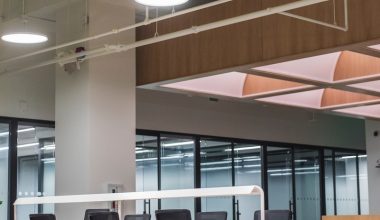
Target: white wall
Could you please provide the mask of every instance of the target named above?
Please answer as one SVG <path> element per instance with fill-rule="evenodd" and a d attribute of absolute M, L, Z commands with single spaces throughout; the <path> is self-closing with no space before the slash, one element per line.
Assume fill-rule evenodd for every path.
<path fill-rule="evenodd" d="M 380 131 L 380 122 L 378 121 L 366 120 L 366 134 L 368 161 L 368 177 L 369 189 L 368 187 L 369 194 L 369 198 L 370 214 L 380 214 L 380 189 L 379 187 L 380 183 L 380 168 L 376 168 L 376 163 L 380 158 L 380 136 L 376 137 L 373 135 L 375 131 Z"/>
<path fill-rule="evenodd" d="M 312 121 L 312 113 L 307 111 L 294 108 L 274 108 L 246 103 L 226 101 L 212 102 L 205 98 L 197 97 L 138 89 L 137 96 L 137 128 L 142 129 L 177 132 L 183 133 L 198 134 L 247 139 L 251 139 L 326 146 L 350 148 L 365 149 L 365 140 L 364 121 L 362 120 L 323 114 L 316 114 L 315 121 Z"/>

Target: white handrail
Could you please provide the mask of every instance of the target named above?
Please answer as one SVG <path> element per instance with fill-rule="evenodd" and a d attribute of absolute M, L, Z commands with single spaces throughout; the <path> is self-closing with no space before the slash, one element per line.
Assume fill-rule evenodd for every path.
<path fill-rule="evenodd" d="M 123 201 L 157 199 L 184 198 L 212 197 L 233 196 L 251 196 L 255 195 L 260 197 L 261 207 L 260 205 L 261 215 L 261 219 L 265 220 L 265 201 L 264 192 L 261 187 L 254 185 L 249 186 L 221 187 L 213 188 L 191 189 L 172 190 L 141 192 L 114 193 L 102 194 L 78 195 L 61 196 L 39 197 L 18 198 L 14 203 L 14 220 L 17 220 L 16 211 L 16 207 L 23 205 L 52 204 L 86 203 L 97 202 L 106 202 L 117 201 L 119 204 L 119 215 L 121 215 L 121 202 Z"/>

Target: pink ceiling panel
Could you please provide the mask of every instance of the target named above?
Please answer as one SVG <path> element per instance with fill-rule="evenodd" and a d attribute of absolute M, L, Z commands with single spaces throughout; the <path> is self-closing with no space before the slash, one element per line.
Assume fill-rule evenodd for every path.
<path fill-rule="evenodd" d="M 369 117 L 380 118 L 380 106 L 379 104 L 377 105 L 362 106 L 358 107 L 351 108 L 336 110 L 336 112 L 338 112 L 345 113 L 354 115 L 363 116 Z"/>
<path fill-rule="evenodd" d="M 368 90 L 373 91 L 380 92 L 380 80 L 376 80 L 378 81 L 373 81 L 362 83 L 350 85 L 350 87 L 352 87 Z"/>
<path fill-rule="evenodd" d="M 212 76 L 199 78 L 163 85 L 161 87 L 176 89 L 180 90 L 193 92 L 210 94 L 226 96 L 235 97 L 242 97 L 242 91 L 246 76 L 246 73 L 234 72 L 229 72 L 231 73 L 226 73 Z"/>
<path fill-rule="evenodd" d="M 338 60 L 341 52 L 332 53 L 323 55 L 306 58 L 289 61 L 260 67 L 254 68 L 254 70 L 269 72 L 286 75 L 294 77 L 304 78 L 309 79 L 326 82 L 332 82 L 335 69 Z"/>
<path fill-rule="evenodd" d="M 318 109 L 320 109 L 321 101 L 324 89 L 317 89 L 319 90 L 315 90 L 304 92 L 295 93 L 284 95 L 269 97 L 270 98 L 257 99 L 260 101 L 278 104 L 291 106 L 302 107 Z"/>
<path fill-rule="evenodd" d="M 376 45 L 370 46 L 368 47 L 375 50 L 379 50 L 380 52 L 380 44 Z"/>

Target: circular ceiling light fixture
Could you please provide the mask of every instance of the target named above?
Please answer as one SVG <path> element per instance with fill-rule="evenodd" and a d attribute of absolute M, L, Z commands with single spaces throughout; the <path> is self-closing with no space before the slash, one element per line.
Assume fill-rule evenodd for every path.
<path fill-rule="evenodd" d="M 190 0 L 134 0 L 138 3 L 143 5 L 157 7 L 174 6 L 183 4 L 189 1 Z"/>
<path fill-rule="evenodd" d="M 9 33 L 4 35 L 0 38 L 4 41 L 13 43 L 26 44 L 34 44 L 46 42 L 48 39 L 49 38 L 45 35 L 34 33 Z"/>

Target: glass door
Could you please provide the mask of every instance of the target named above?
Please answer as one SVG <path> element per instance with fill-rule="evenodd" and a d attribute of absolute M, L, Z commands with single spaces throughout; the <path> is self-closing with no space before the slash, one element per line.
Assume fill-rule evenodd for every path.
<path fill-rule="evenodd" d="M 8 165 L 9 145 L 9 124 L 4 124 L 0 123 L 0 219 L 7 219 L 8 207 Z"/>
<path fill-rule="evenodd" d="M 237 186 L 256 185 L 261 186 L 261 146 L 253 144 L 239 143 L 234 144 L 235 178 L 235 185 Z M 254 219 L 254 213 L 256 210 L 260 210 L 260 198 L 258 197 L 237 196 L 234 201 L 235 205 L 235 220 L 250 220 Z"/>
<path fill-rule="evenodd" d="M 157 191 L 158 189 L 158 137 L 156 136 L 136 135 L 136 140 L 136 191 L 142 192 L 145 191 Z M 136 213 L 138 214 L 147 213 L 152 214 L 152 219 L 155 219 L 154 211 L 158 209 L 158 200 L 152 200 L 148 201 L 147 200 L 143 201 L 136 201 Z"/>
<path fill-rule="evenodd" d="M 292 149 L 290 148 L 275 147 L 269 146 L 267 149 L 267 157 L 268 175 L 267 179 L 268 187 L 268 194 L 269 210 L 289 210 L 293 211 L 294 204 L 293 193 L 293 189 L 292 170 L 293 166 L 292 159 Z"/>
<path fill-rule="evenodd" d="M 294 154 L 295 178 L 294 176 L 295 182 L 296 204 L 297 210 L 296 214 L 296 218 L 300 220 L 304 219 L 313 220 L 319 220 L 321 215 L 321 211 L 320 190 L 320 174 L 319 155 L 319 151 L 315 150 L 303 149 L 295 149 Z"/>
<path fill-rule="evenodd" d="M 20 198 L 24 197 L 47 196 L 55 196 L 55 150 L 56 148 L 54 140 L 55 139 L 54 128 L 34 126 L 26 124 L 24 125 L 19 125 L 17 131 L 18 135 L 17 150 L 17 191 L 18 189 L 17 197 Z M 42 206 L 34 205 L 18 207 L 17 214 L 18 219 L 23 220 L 29 220 L 29 214 L 36 213 L 54 213 L 54 205 L 49 204 Z"/>
<path fill-rule="evenodd" d="M 335 168 L 336 174 L 335 178 L 336 184 L 336 203 L 337 207 L 336 207 L 338 215 L 358 215 L 358 198 L 357 161 L 357 157 L 356 153 L 335 152 Z"/>
<path fill-rule="evenodd" d="M 232 175 L 233 169 L 232 162 L 232 146 L 231 142 L 227 142 L 217 141 L 210 139 L 202 139 L 200 143 L 201 143 L 201 161 L 200 165 L 201 169 L 201 188 L 216 187 L 221 187 L 232 186 Z M 227 217 L 229 220 L 233 220 L 233 208 L 232 197 L 220 197 L 216 198 L 201 198 L 202 212 L 219 211 L 227 211 L 228 214 Z"/>
<path fill-rule="evenodd" d="M 161 190 L 184 189 L 194 188 L 194 163 L 195 141 L 192 137 L 185 136 L 163 135 L 161 138 L 161 155 L 160 159 L 161 175 Z M 161 200 L 161 209 L 188 209 L 194 214 L 194 199 L 188 198 L 180 198 L 178 199 L 165 199 Z"/>

